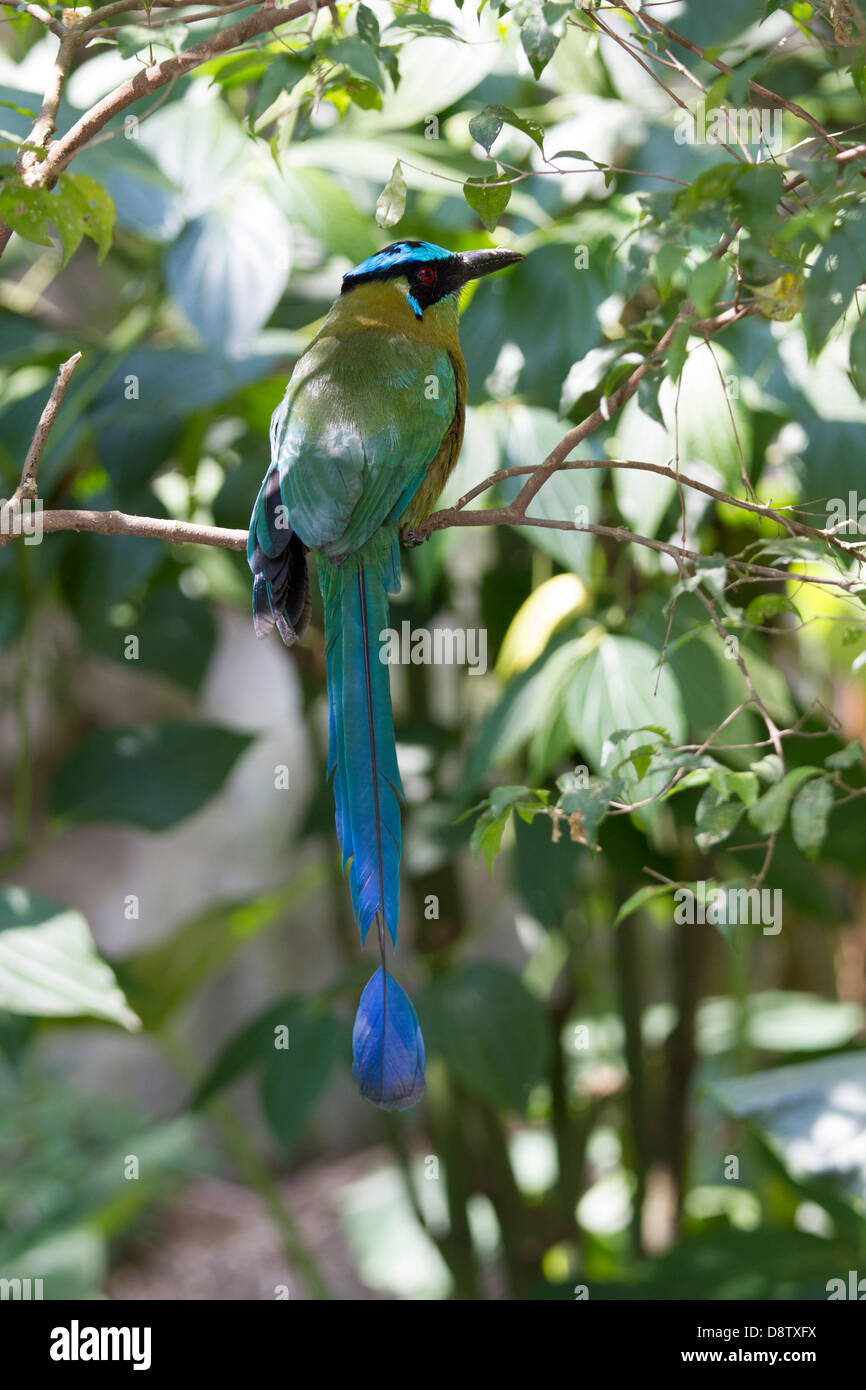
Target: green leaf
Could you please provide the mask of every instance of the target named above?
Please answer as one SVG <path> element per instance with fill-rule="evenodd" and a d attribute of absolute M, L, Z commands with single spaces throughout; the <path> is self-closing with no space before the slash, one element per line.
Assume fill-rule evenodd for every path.
<path fill-rule="evenodd" d="M 734 771 L 724 767 L 715 767 L 708 774 L 709 783 L 726 799 L 733 795 L 738 797 L 747 806 L 752 805 L 759 795 L 759 781 L 757 775 L 753 772 Z"/>
<path fill-rule="evenodd" d="M 535 77 L 539 79 L 544 69 L 553 56 L 560 41 L 561 32 L 556 31 L 560 15 L 558 6 L 544 3 L 540 0 L 522 0 L 514 12 L 520 26 L 521 42 Z"/>
<path fill-rule="evenodd" d="M 674 886 L 663 884 L 661 885 L 645 885 L 629 896 L 619 909 L 613 923 L 615 927 L 651 902 L 663 897 L 672 898 Z"/>
<path fill-rule="evenodd" d="M 82 241 L 85 231 L 84 221 L 78 200 L 74 197 L 63 197 L 63 179 L 51 196 L 51 219 L 59 235 L 63 251 L 63 265 L 67 263 Z"/>
<path fill-rule="evenodd" d="M 814 778 L 805 784 L 797 794 L 791 808 L 791 829 L 795 844 L 811 858 L 815 858 L 827 832 L 827 820 L 834 801 L 834 788 L 830 778 Z"/>
<path fill-rule="evenodd" d="M 856 1235 L 862 1238 L 862 1168 L 851 1160 L 850 1145 L 841 1136 L 851 1134 L 851 1113 L 861 1113 L 866 1102 L 866 1052 L 861 1048 L 838 1055 L 767 1070 L 717 1083 L 712 1091 L 726 1113 L 760 1126 L 792 1176 L 827 1181 L 830 1193 L 846 1193 L 861 1212 L 860 1228 Z M 814 1043 L 819 1047 L 837 1047 L 863 1028 L 862 1010 L 851 1013 L 852 1007 L 804 995 L 800 1007 L 800 1019 L 788 1018 L 786 1034 L 798 1040 L 812 1031 L 810 1014 L 814 1012 Z M 848 1267 L 841 1264 L 839 1274 Z"/>
<path fill-rule="evenodd" d="M 751 770 L 763 781 L 771 783 L 777 783 L 781 781 L 784 771 L 784 767 L 782 761 L 778 755 L 774 753 L 765 756 L 751 764 Z"/>
<path fill-rule="evenodd" d="M 688 248 L 675 242 L 665 240 L 654 255 L 652 264 L 660 295 L 663 299 L 673 289 L 675 280 L 683 265 Z M 700 281 L 696 290 L 694 282 L 699 273 L 708 278 L 711 272 L 705 268 L 722 265 L 720 261 L 711 260 L 702 264 L 692 275 L 691 297 L 694 304 L 696 294 L 700 294 L 702 287 Z M 706 316 L 710 310 L 704 310 L 697 306 L 699 312 Z"/>
<path fill-rule="evenodd" d="M 787 595 L 779 593 L 768 593 L 759 595 L 748 603 L 743 615 L 745 622 L 761 626 L 767 619 L 785 612 L 793 612 L 793 604 Z"/>
<path fill-rule="evenodd" d="M 862 761 L 864 757 L 864 751 L 860 738 L 855 738 L 842 749 L 828 756 L 825 760 L 825 767 L 832 769 L 847 769 Z"/>
<path fill-rule="evenodd" d="M 689 297 L 698 316 L 702 318 L 710 317 L 719 294 L 728 276 L 728 266 L 724 260 L 709 258 L 703 262 L 692 272 L 689 282 Z"/>
<path fill-rule="evenodd" d="M 538 122 L 519 116 L 506 106 L 500 105 L 488 105 L 469 121 L 469 130 L 472 137 L 489 153 L 503 126 L 507 125 L 527 135 L 543 153 L 544 129 Z"/>
<path fill-rule="evenodd" d="M 753 415 L 736 392 L 736 384 L 728 386 L 731 374 L 736 373 L 737 365 L 720 344 L 710 349 L 706 343 L 693 344 L 681 368 L 679 394 L 667 383 L 660 392 L 670 438 L 678 437 L 681 456 L 695 461 L 700 460 L 716 469 L 728 483 L 738 487 L 740 480 L 740 448 L 746 460 L 750 457 L 754 427 Z"/>
<path fill-rule="evenodd" d="M 261 1076 L 261 1096 L 263 1111 L 273 1133 L 284 1149 L 293 1146 L 310 1113 L 327 1086 L 340 1048 L 343 1029 L 332 1015 L 302 1000 L 292 1000 L 285 1005 L 280 1017 L 272 1026 Z M 288 1046 L 281 1045 L 287 1038 Z"/>
<path fill-rule="evenodd" d="M 565 830 L 558 843 L 552 838 L 553 820 L 546 815 L 526 823 L 520 815 L 515 820 L 515 849 L 513 863 L 515 885 L 532 916 L 549 928 L 554 929 L 561 924 L 564 913 L 575 904 L 575 877 L 580 862 Z"/>
<path fill-rule="evenodd" d="M 46 191 L 25 186 L 19 176 L 4 180 L 0 190 L 0 217 L 20 236 L 41 245 L 52 245 L 49 224 L 52 214 L 52 196 Z"/>
<path fill-rule="evenodd" d="M 28 118 L 36 121 L 38 113 L 31 109 L 22 106 L 13 101 L 5 100 L 0 100 L 0 106 L 14 111 L 18 114 Z"/>
<path fill-rule="evenodd" d="M 738 222 L 759 237 L 769 237 L 777 221 L 776 209 L 782 194 L 784 173 L 772 160 L 757 164 L 737 165 L 738 172 L 732 195 L 732 210 Z"/>
<path fill-rule="evenodd" d="M 374 48 L 378 46 L 380 39 L 380 26 L 377 18 L 371 9 L 366 4 L 360 4 L 356 13 L 356 23 L 358 36 Z"/>
<path fill-rule="evenodd" d="M 154 29 L 139 25 L 121 26 L 114 37 L 122 58 L 131 58 L 147 47 L 156 50 L 167 50 L 173 53 L 179 53 L 189 32 L 186 26 L 181 24 L 167 24 Z"/>
<path fill-rule="evenodd" d="M 497 964 L 478 962 L 440 975 L 425 988 L 418 1002 L 418 1011 L 428 1054 L 442 1056 L 455 1077 L 495 1105 L 524 1113 L 531 1088 L 544 1076 L 550 1049 L 550 1034 L 543 1009 L 514 973 Z"/>
<path fill-rule="evenodd" d="M 565 698 L 565 716 L 577 745 L 585 752 L 590 763 L 599 771 L 604 766 L 610 737 L 621 730 L 636 730 L 649 725 L 661 725 L 675 744 L 683 740 L 686 724 L 679 687 L 669 665 L 658 671 L 658 654 L 648 644 L 632 638 L 606 634 L 594 649 L 579 664 Z M 622 744 L 619 753 L 623 757 L 641 740 L 639 733 L 632 733 Z"/>
<path fill-rule="evenodd" d="M 388 30 L 398 29 L 419 31 L 434 36 L 448 38 L 462 43 L 466 41 L 457 34 L 452 25 L 446 20 L 423 13 L 413 12 L 396 17 L 388 26 Z M 457 8 L 461 8 L 462 1 Z"/>
<path fill-rule="evenodd" d="M 665 362 L 665 374 L 667 378 L 675 381 L 679 379 L 683 371 L 688 353 L 688 341 L 690 333 L 690 323 L 685 321 L 677 326 L 666 353 Z"/>
<path fill-rule="evenodd" d="M 10 885 L 0 889 L 0 1008 L 19 1014 L 59 1017 L 91 1016 L 115 1022 L 132 1031 L 140 1027 L 139 1019 L 130 1009 L 110 967 L 98 956 L 87 922 L 78 910 L 64 907 L 25 888 Z"/>
<path fill-rule="evenodd" d="M 110 820 L 135 824 L 150 830 L 164 830 L 196 811 L 220 789 L 238 758 L 252 742 L 252 736 L 212 724 L 162 722 L 147 725 L 102 727 L 86 737 L 63 764 L 53 783 L 51 802 L 53 814 L 74 822 Z"/>
<path fill-rule="evenodd" d="M 820 775 L 821 769 L 809 766 L 794 769 L 786 775 L 782 781 L 777 783 L 749 808 L 748 815 L 753 826 L 762 834 L 773 834 L 781 828 L 785 820 L 790 802 L 794 794 L 806 780 Z"/>
<path fill-rule="evenodd" d="M 712 209 L 719 203 L 726 203 L 745 165 L 728 161 L 713 166 L 700 172 L 692 181 L 688 188 L 677 194 L 674 200 L 674 209 L 686 223 L 697 214 L 706 209 Z"/>
<path fill-rule="evenodd" d="M 813 356 L 820 351 L 841 315 L 846 309 L 864 273 L 863 246 L 866 239 L 866 209 L 855 203 L 847 207 L 841 226 L 828 238 L 811 269 L 807 283 L 804 316 L 808 342 Z"/>
<path fill-rule="evenodd" d="M 390 177 L 376 202 L 375 217 L 377 225 L 383 228 L 389 228 L 397 224 L 405 213 L 407 197 L 407 186 L 399 159 L 395 164 Z"/>
<path fill-rule="evenodd" d="M 738 823 L 746 809 L 744 803 L 738 800 L 729 800 L 721 795 L 713 785 L 707 787 L 701 798 L 696 811 L 696 827 L 695 842 L 700 851 L 705 851 L 728 838 Z"/>
<path fill-rule="evenodd" d="M 384 90 L 384 76 L 381 64 L 373 48 L 361 38 L 347 37 L 328 43 L 324 50 L 324 56 L 345 67 L 380 90 Z"/>
<path fill-rule="evenodd" d="M 487 231 L 494 231 L 509 202 L 511 195 L 511 183 L 498 174 L 494 174 L 484 178 L 471 178 L 464 183 L 463 191 L 466 202 L 478 216 Z"/>
<path fill-rule="evenodd" d="M 195 1108 L 206 1105 L 216 1094 L 251 1069 L 264 1063 L 273 1047 L 274 1029 L 281 1024 L 290 1025 L 287 1016 L 299 1002 L 287 997 L 271 1005 L 242 1027 L 221 1049 L 206 1076 L 196 1089 L 190 1103 Z"/>
<path fill-rule="evenodd" d="M 849 366 L 851 379 L 860 397 L 866 398 L 866 319 L 858 318 L 851 335 L 849 347 Z"/>
<path fill-rule="evenodd" d="M 159 672 L 192 690 L 198 689 L 212 655 L 216 641 L 216 628 L 207 603 L 186 597 L 176 585 L 149 588 L 133 616 L 125 617 L 122 622 L 102 620 L 83 622 L 85 641 L 113 660 L 123 662 L 127 668 L 142 668 Z M 129 637 L 138 639 L 135 657 L 130 657 Z"/>
<path fill-rule="evenodd" d="M 489 154 L 492 146 L 502 129 L 504 122 L 502 117 L 496 114 L 497 108 L 493 106 L 486 106 L 482 111 L 471 118 L 469 124 L 469 132 L 473 139 Z"/>
<path fill-rule="evenodd" d="M 147 1028 L 155 1031 L 211 976 L 226 968 L 236 955 L 256 937 L 285 920 L 287 914 L 306 905 L 328 880 L 327 864 L 311 862 L 296 873 L 287 888 L 237 903 L 220 903 L 184 923 L 167 938 L 151 949 L 124 961 L 118 968 L 125 989 Z"/>
<path fill-rule="evenodd" d="M 476 821 L 470 839 L 470 848 L 477 862 L 479 853 L 483 853 L 488 868 L 492 874 L 493 863 L 500 850 L 502 836 L 509 820 L 512 810 L 516 810 L 523 820 L 531 821 L 536 814 L 545 810 L 542 794 L 522 786 L 501 786 L 493 789 L 489 798 L 489 804 Z"/>
<path fill-rule="evenodd" d="M 246 53 L 227 54 L 197 66 L 197 75 L 209 77 L 213 83 L 229 90 L 237 86 L 264 80 L 266 72 L 274 59 L 264 51 L 254 51 Z"/>
<path fill-rule="evenodd" d="M 67 172 L 62 175 L 59 185 L 61 199 L 68 202 L 79 215 L 84 233 L 94 241 L 98 249 L 98 259 L 102 261 L 112 244 L 116 214 L 113 199 L 96 180 L 85 174 L 71 174 Z"/>
<path fill-rule="evenodd" d="M 625 791 L 625 784 L 619 777 L 609 778 L 589 777 L 585 785 L 572 773 L 567 773 L 556 780 L 561 793 L 557 806 L 568 816 L 579 815 L 580 819 L 579 827 L 588 845 L 593 846 L 597 843 L 599 827 L 607 815 L 612 801 L 621 799 Z"/>
<path fill-rule="evenodd" d="M 338 106 L 338 110 L 342 110 L 340 103 L 350 102 L 365 111 L 382 109 L 382 94 L 374 84 L 350 74 L 328 83 L 324 89 L 328 95 Z"/>
<path fill-rule="evenodd" d="M 479 854 L 483 854 L 489 871 L 492 875 L 494 862 L 500 850 L 502 837 L 510 816 L 510 808 L 497 814 L 489 810 L 482 813 L 474 825 L 470 839 L 470 848 L 476 861 Z"/>
<path fill-rule="evenodd" d="M 280 95 L 291 92 L 296 85 L 307 75 L 308 65 L 301 59 L 291 56 L 280 56 L 271 60 L 256 88 L 255 94 L 250 111 L 250 117 L 254 126 L 264 116 Z"/>

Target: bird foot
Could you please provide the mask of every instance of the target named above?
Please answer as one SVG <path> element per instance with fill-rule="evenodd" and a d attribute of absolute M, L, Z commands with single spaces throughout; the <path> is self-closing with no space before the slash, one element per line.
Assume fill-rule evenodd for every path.
<path fill-rule="evenodd" d="M 420 531 L 412 527 L 405 526 L 400 529 L 400 539 L 403 545 L 408 548 L 413 548 L 419 546 L 430 539 L 430 532 Z"/>

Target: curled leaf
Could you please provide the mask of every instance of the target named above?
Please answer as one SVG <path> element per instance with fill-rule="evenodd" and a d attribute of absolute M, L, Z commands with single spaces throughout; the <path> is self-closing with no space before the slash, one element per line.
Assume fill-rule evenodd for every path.
<path fill-rule="evenodd" d="M 389 228 L 397 224 L 405 213 L 407 194 L 407 187 L 399 159 L 395 164 L 390 178 L 378 198 L 375 211 L 375 218 L 377 225 L 383 228 Z"/>

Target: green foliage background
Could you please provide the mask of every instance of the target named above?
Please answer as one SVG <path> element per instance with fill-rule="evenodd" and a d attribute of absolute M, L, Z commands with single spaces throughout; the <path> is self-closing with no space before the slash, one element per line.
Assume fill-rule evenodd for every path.
<path fill-rule="evenodd" d="M 268 456 L 268 422 L 293 365 L 351 265 L 398 235 L 464 248 L 502 240 L 527 253 L 520 269 L 476 288 L 461 316 L 471 393 L 466 445 L 443 506 L 497 470 L 538 465 L 571 427 L 607 401 L 680 315 L 670 347 L 638 392 L 573 455 L 600 466 L 558 472 L 534 499 L 529 516 L 601 527 L 446 529 L 408 555 L 393 625 L 428 626 L 437 615 L 487 631 L 492 670 L 445 686 L 431 667 L 407 667 L 396 699 L 397 741 L 412 759 L 400 969 L 417 1001 L 430 1057 L 426 1103 L 385 1123 L 346 1087 L 348 1023 L 364 972 L 347 919 L 324 776 L 320 615 L 291 663 L 304 711 L 285 736 L 287 765 L 301 742 L 315 762 L 308 805 L 278 836 L 276 880 L 248 901 L 203 902 L 165 936 L 143 921 L 140 949 L 107 964 L 76 904 L 47 898 L 33 878 L 34 855 L 85 822 L 123 824 L 160 836 L 228 792 L 257 731 L 216 726 L 200 700 L 226 610 L 249 611 L 250 574 L 238 553 L 123 536 L 60 534 L 0 549 L 8 885 L 0 901 L 1 1273 L 55 1272 L 47 1297 L 100 1292 L 119 1242 L 180 1181 L 227 1162 L 265 1201 L 307 1296 L 326 1297 L 329 1285 L 275 1186 L 279 1175 L 336 1147 L 325 1116 L 335 1088 L 345 1097 L 359 1145 L 385 1138 L 401 1181 L 351 1233 L 363 1279 L 392 1296 L 681 1298 L 826 1298 L 826 1281 L 864 1265 L 866 1178 L 863 669 L 866 641 L 857 542 L 866 386 L 866 337 L 856 295 L 863 269 L 863 156 L 833 157 L 862 139 L 866 28 L 862 6 L 746 1 L 647 8 L 688 42 L 676 45 L 610 6 L 506 0 L 475 15 L 444 0 L 435 6 L 347 5 L 215 60 L 117 115 L 52 188 L 27 188 L 14 163 L 38 113 L 52 46 L 40 23 L 10 6 L 3 32 L 0 216 L 14 228 L 0 293 L 0 464 L 10 496 L 59 360 L 83 352 L 39 470 L 44 504 L 245 527 Z M 312 913 L 333 936 L 334 978 L 275 997 L 220 1049 L 177 1036 L 205 990 L 270 931 L 291 932 Z M 129 1114 L 47 1063 L 45 1045 L 82 1016 L 141 1031 L 155 1055 L 168 1051 L 185 1078 L 182 1114 Z M 59 107 L 59 131 L 140 64 L 178 52 L 247 11 L 197 22 L 190 7 L 166 24 L 132 13 L 81 52 Z M 782 892 L 782 930 L 676 923 L 674 891 L 701 882 Z M 646 70 L 710 113 L 758 105 L 781 120 L 778 150 L 679 141 L 682 111 Z M 84 717 L 67 696 L 96 657 L 165 695 L 172 718 Z M 844 501 L 848 550 L 743 508 L 745 474 L 761 499 L 825 533 Z M 246 1138 L 227 1088 L 253 1075 L 269 1142 Z M 733 500 L 688 489 L 683 516 L 675 479 L 609 463 L 677 461 L 683 473 Z M 388 1253 L 421 1230 L 416 1272 L 395 1278 Z M 711 339 L 695 325 L 745 304 L 749 311 Z M 520 484 L 509 476 L 472 505 L 508 505 Z M 125 1182 L 119 1153 L 140 1155 L 147 1182 Z M 702 562 L 677 563 L 681 534 Z M 126 658 L 128 633 L 140 639 L 134 675 Z M 623 543 L 622 526 L 661 546 Z M 782 730 L 784 763 L 766 725 Z M 671 53 L 698 79 L 684 84 Z"/>

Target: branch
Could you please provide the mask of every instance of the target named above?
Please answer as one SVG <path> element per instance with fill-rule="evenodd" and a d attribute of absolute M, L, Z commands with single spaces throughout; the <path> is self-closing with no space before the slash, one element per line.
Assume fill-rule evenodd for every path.
<path fill-rule="evenodd" d="M 234 25 L 213 34 L 206 39 L 181 53 L 149 66 L 109 93 L 79 119 L 62 138 L 51 147 L 44 165 L 49 174 L 57 175 L 113 117 L 138 100 L 197 67 L 261 34 L 271 31 L 311 11 L 315 0 L 294 0 L 293 4 L 283 7 L 266 3 L 255 13 Z"/>
<path fill-rule="evenodd" d="M 86 531 L 106 535 L 122 534 L 162 540 L 172 544 L 194 543 L 219 546 L 236 550 L 245 550 L 248 532 L 163 518 L 132 516 L 115 510 L 99 511 L 53 509 L 48 511 L 38 508 L 38 522 L 25 525 L 20 503 L 36 501 L 39 462 L 61 406 L 70 380 L 82 354 L 78 352 L 60 365 L 52 390 L 41 415 L 26 455 L 20 481 L 11 499 L 0 508 L 0 548 L 11 539 L 23 536 L 31 539 L 36 532 Z"/>
<path fill-rule="evenodd" d="M 46 534 L 68 531 L 87 532 L 104 535 L 127 535 L 160 540 L 176 545 L 191 543 L 243 551 L 247 543 L 248 531 L 160 518 L 134 516 L 114 510 L 104 511 L 53 509 L 39 511 L 38 523 L 25 527 L 14 514 L 9 518 L 9 504 L 0 514 L 0 547 L 21 536 L 32 537 L 37 528 Z M 452 509 L 437 513 L 424 524 L 427 530 L 441 530 L 451 526 L 523 526 L 593 534 L 624 544 L 635 544 L 669 556 L 678 563 L 706 561 L 708 557 L 700 552 L 633 532 L 626 525 L 614 526 L 576 523 L 570 520 L 512 516 L 510 508 L 471 511 Z M 747 579 L 785 583 L 794 579 L 799 583 L 835 588 L 850 595 L 864 589 L 862 581 L 840 576 L 794 574 L 778 566 L 763 566 L 735 556 L 725 558 L 727 567 Z M 734 506 L 744 505 L 740 499 L 726 498 Z M 829 543 L 831 538 L 819 532 Z"/>
<path fill-rule="evenodd" d="M 527 516 L 527 507 L 553 472 L 579 469 L 622 468 L 650 472 L 714 499 L 774 521 L 792 534 L 823 541 L 846 558 L 861 558 L 857 542 L 845 543 L 828 531 L 813 527 L 767 504 L 732 496 L 668 466 L 633 460 L 567 460 L 567 455 L 634 395 L 645 375 L 655 366 L 680 324 L 688 321 L 691 311 L 687 301 L 657 344 L 618 390 L 567 434 L 540 465 L 501 469 L 473 487 L 452 507 L 434 513 L 418 526 L 411 540 L 425 539 L 434 531 L 454 526 L 527 526 L 590 533 L 622 543 L 636 544 L 673 558 L 681 568 L 684 562 L 698 563 L 707 557 L 684 546 L 643 536 L 624 526 L 609 526 Z M 171 544 L 195 543 L 243 551 L 248 532 L 163 518 L 132 516 L 121 512 L 56 509 L 40 512 L 38 525 L 41 532 L 83 531 L 107 535 L 121 534 L 161 540 Z M 15 516 L 11 505 L 25 498 L 35 499 L 37 465 L 80 353 L 62 364 L 25 460 L 21 481 L 11 502 L 0 513 L 0 547 L 16 536 L 33 535 L 33 528 L 25 532 L 20 512 Z M 507 478 L 528 475 L 528 480 L 509 506 L 467 511 L 466 504 Z M 791 572 L 777 566 L 764 566 L 737 556 L 725 559 L 728 567 L 743 579 L 787 582 Z M 704 337 L 758 310 L 753 301 L 726 310 L 699 325 Z M 848 594 L 862 591 L 862 582 L 846 576 L 798 575 L 800 582 L 835 588 Z M 713 255 L 724 254 L 730 237 L 721 239 Z"/>
<path fill-rule="evenodd" d="M 36 500 L 38 466 L 48 438 L 65 395 L 72 374 L 81 358 L 81 353 L 77 352 L 60 366 L 48 400 L 42 412 L 27 452 L 19 483 L 11 499 L 0 508 L 0 544 L 4 544 L 14 534 L 20 534 L 20 502 Z M 15 530 L 15 513 L 18 507 L 19 531 Z"/>
<path fill-rule="evenodd" d="M 840 153 L 842 148 L 837 141 L 811 114 L 798 104 L 752 80 L 748 83 L 751 90 L 766 101 L 787 110 L 798 119 L 811 127 L 836 153 Z M 734 73 L 735 69 L 718 58 L 711 57 L 696 44 L 645 11 L 640 12 L 640 21 L 644 26 L 665 35 L 668 39 L 727 75 Z M 634 18 L 635 14 L 627 0 L 611 0 L 612 5 Z"/>
<path fill-rule="evenodd" d="M 23 151 L 17 167 L 27 186 L 33 188 L 50 188 L 69 163 L 110 120 L 132 104 L 199 66 L 243 44 L 253 37 L 272 31 L 309 12 L 316 7 L 316 0 L 295 0 L 287 7 L 265 3 L 253 14 L 233 25 L 219 31 L 179 54 L 148 66 L 106 95 L 88 111 L 58 140 L 49 144 L 46 156 L 40 159 L 34 151 Z M 62 30 L 63 35 L 49 90 L 41 112 L 26 143 L 41 146 L 52 136 L 61 92 L 75 51 L 93 35 L 86 28 L 94 16 L 88 16 L 72 28 Z M 13 229 L 0 220 L 0 256 L 8 243 Z"/>
<path fill-rule="evenodd" d="M 64 25 L 56 19 L 39 5 L 34 3 L 19 4 L 16 0 L 0 0 L 3 7 L 19 11 L 23 10 L 44 25 L 54 34 L 62 38 L 65 33 Z"/>
<path fill-rule="evenodd" d="M 80 350 L 61 364 L 48 400 L 42 412 L 26 456 L 20 482 L 15 495 L 25 497 L 35 497 L 37 493 L 37 476 L 39 463 L 50 433 L 64 398 L 71 377 L 82 356 Z"/>
<path fill-rule="evenodd" d="M 248 531 L 182 521 L 169 518 L 153 518 L 126 514 L 116 510 L 98 511 L 51 509 L 42 513 L 41 528 L 47 534 L 65 531 L 88 532 L 105 535 L 125 535 L 161 540 L 176 545 L 192 543 L 243 551 L 247 545 Z"/>

